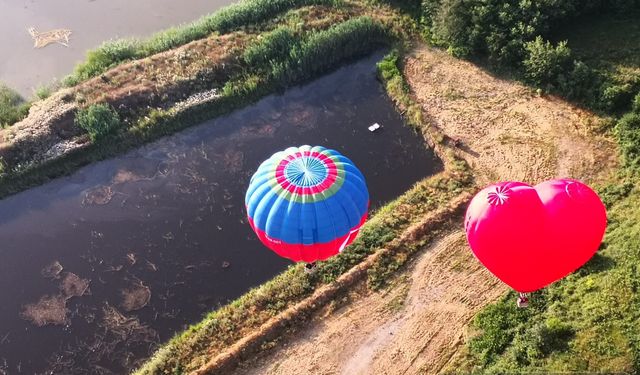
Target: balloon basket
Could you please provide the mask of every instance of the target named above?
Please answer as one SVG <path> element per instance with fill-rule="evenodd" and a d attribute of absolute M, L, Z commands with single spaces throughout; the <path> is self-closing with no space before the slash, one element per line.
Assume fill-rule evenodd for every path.
<path fill-rule="evenodd" d="M 317 265 L 316 262 L 313 262 L 305 264 L 304 268 L 304 272 L 307 274 L 313 274 L 315 273 L 317 269 Z"/>
<path fill-rule="evenodd" d="M 519 295 L 517 299 L 517 307 L 520 308 L 527 308 L 529 305 L 529 294 L 527 293 L 519 293 Z"/>

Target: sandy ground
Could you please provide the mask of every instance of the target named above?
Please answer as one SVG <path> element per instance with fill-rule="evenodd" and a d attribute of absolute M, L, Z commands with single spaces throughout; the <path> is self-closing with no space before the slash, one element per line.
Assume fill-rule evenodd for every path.
<path fill-rule="evenodd" d="M 440 372 L 455 355 L 465 340 L 468 324 L 479 309 L 503 295 L 507 288 L 483 268 L 472 256 L 460 227 L 450 232 L 424 249 L 386 291 L 374 292 L 362 286 L 334 306 L 327 306 L 305 326 L 277 342 L 274 346 L 249 362 L 241 363 L 235 374 L 434 374 Z M 452 140 L 459 140 L 458 151 L 472 166 L 481 185 L 500 180 L 512 179 L 532 183 L 555 177 L 570 177 L 592 181 L 606 176 L 616 162 L 615 147 L 611 141 L 588 132 L 600 124 L 602 120 L 556 98 L 541 97 L 531 90 L 519 84 L 494 77 L 470 63 L 454 59 L 442 52 L 422 47 L 406 60 L 405 73 L 414 94 L 430 121 Z"/>
<path fill-rule="evenodd" d="M 533 184 L 554 177 L 569 177 L 590 181 L 606 176 L 617 161 L 614 142 L 604 137 L 596 135 L 589 131 L 597 128 L 605 121 L 558 98 L 537 95 L 534 90 L 514 82 L 497 78 L 471 63 L 453 58 L 441 51 L 423 47 L 416 50 L 406 61 L 405 74 L 417 101 L 422 104 L 424 112 L 433 124 L 451 138 L 460 140 L 461 155 L 467 160 L 476 172 L 479 184 L 483 185 L 500 180 L 518 180 Z"/>

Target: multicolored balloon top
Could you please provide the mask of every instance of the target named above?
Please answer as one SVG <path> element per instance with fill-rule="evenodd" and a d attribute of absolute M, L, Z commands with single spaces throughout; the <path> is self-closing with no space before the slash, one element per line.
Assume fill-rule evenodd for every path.
<path fill-rule="evenodd" d="M 369 195 L 364 176 L 350 160 L 336 151 L 319 146 L 303 146 L 289 148 L 273 155 L 261 164 L 251 180 L 245 199 L 246 208 L 250 224 L 262 242 L 281 256 L 297 261 L 311 262 L 325 259 L 341 251 L 356 238 L 360 228 L 366 220 L 369 203 Z"/>

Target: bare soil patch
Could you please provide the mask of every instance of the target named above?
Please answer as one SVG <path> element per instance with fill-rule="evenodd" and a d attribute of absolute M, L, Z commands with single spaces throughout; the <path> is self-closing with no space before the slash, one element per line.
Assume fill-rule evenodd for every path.
<path fill-rule="evenodd" d="M 362 287 L 351 293 L 346 304 L 335 310 L 328 306 L 294 337 L 276 344 L 273 353 L 252 363 L 245 363 L 235 374 L 394 374 L 435 373 L 445 365 L 463 341 L 465 326 L 481 307 L 503 294 L 506 289 L 476 261 L 468 250 L 463 231 L 455 231 L 440 239 L 424 251 L 414 264 L 395 280 L 392 288 L 379 292 L 374 292 Z"/>
<path fill-rule="evenodd" d="M 414 51 L 406 60 L 404 73 L 417 102 L 421 104 L 426 117 L 451 140 L 458 140 L 459 154 L 468 161 L 476 173 L 480 186 L 500 180 L 517 180 L 532 183 L 555 177 L 569 177 L 590 181 L 607 176 L 617 162 L 616 143 L 603 135 L 595 134 L 594 129 L 600 128 L 606 120 L 555 97 L 539 96 L 531 89 L 519 83 L 495 77 L 472 63 L 456 59 L 442 51 L 423 46 Z"/>

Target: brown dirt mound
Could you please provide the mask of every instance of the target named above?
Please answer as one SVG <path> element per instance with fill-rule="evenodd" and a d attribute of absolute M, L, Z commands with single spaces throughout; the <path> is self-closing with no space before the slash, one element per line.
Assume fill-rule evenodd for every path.
<path fill-rule="evenodd" d="M 109 186 L 98 186 L 89 190 L 85 193 L 83 198 L 82 205 L 86 206 L 91 205 L 105 205 L 109 203 L 113 197 L 114 193 L 113 189 Z"/>
<path fill-rule="evenodd" d="M 56 261 L 53 262 L 44 267 L 41 271 L 41 275 L 46 278 L 57 279 L 62 271 L 63 267 L 60 262 L 56 260 Z"/>
<path fill-rule="evenodd" d="M 83 279 L 74 273 L 68 272 L 65 276 L 60 285 L 60 289 L 63 295 L 68 299 L 74 297 L 82 297 L 89 289 L 90 279 Z"/>

